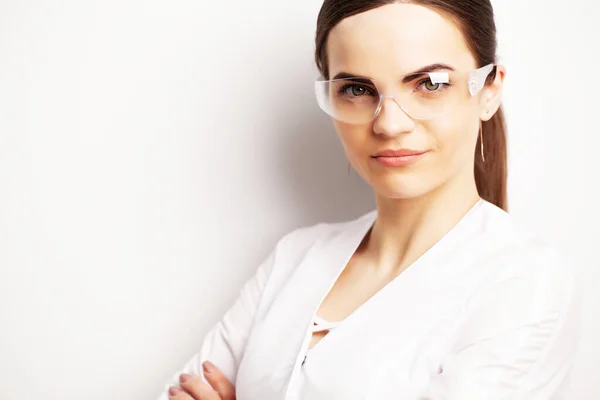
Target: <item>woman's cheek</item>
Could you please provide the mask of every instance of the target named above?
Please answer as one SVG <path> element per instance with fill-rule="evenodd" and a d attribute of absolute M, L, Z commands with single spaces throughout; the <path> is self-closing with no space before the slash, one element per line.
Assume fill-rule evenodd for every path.
<path fill-rule="evenodd" d="M 348 156 L 355 162 L 365 163 L 362 159 L 367 155 L 370 148 L 368 141 L 370 140 L 369 133 L 362 126 L 346 126 L 348 125 L 338 123 L 335 127 L 344 148 Z"/>

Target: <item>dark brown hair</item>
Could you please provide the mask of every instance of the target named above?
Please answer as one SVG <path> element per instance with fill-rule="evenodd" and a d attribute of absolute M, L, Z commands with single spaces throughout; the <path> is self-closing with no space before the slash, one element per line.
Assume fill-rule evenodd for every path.
<path fill-rule="evenodd" d="M 428 7 L 451 19 L 461 31 L 479 67 L 496 62 L 497 38 L 493 10 L 490 0 L 409 0 L 402 3 L 411 3 Z M 507 211 L 507 157 L 506 124 L 503 110 L 501 106 L 491 119 L 482 123 L 485 163 L 482 159 L 479 151 L 481 144 L 478 137 L 475 153 L 474 173 L 478 192 L 481 197 Z M 338 23 L 347 17 L 386 5 L 400 2 L 392 0 L 325 0 L 320 11 L 317 22 L 315 60 L 318 68 L 325 79 L 329 79 L 329 75 L 326 45 L 328 34 Z M 495 80 L 496 69 L 494 69 L 486 81 L 486 86 Z"/>

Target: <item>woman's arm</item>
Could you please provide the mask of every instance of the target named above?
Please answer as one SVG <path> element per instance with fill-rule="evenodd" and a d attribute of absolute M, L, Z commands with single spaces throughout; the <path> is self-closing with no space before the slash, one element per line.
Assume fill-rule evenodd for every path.
<path fill-rule="evenodd" d="M 274 264 L 275 256 L 274 250 L 259 266 L 253 276 L 243 285 L 238 297 L 219 322 L 214 325 L 204 337 L 199 350 L 172 378 L 164 387 L 158 400 L 168 400 L 168 389 L 172 386 L 179 386 L 179 375 L 183 372 L 201 377 L 204 382 L 209 383 L 203 374 L 202 365 L 204 361 L 209 360 L 220 369 L 230 382 L 235 382 L 237 371 L 253 321 L 255 312 L 266 282 Z"/>
<path fill-rule="evenodd" d="M 418 400 L 557 400 L 563 398 L 578 338 L 579 316 L 579 296 L 575 279 L 568 266 L 560 264 L 553 255 L 536 256 L 520 264 L 517 272 L 479 291 L 472 299 L 471 304 L 475 305 L 459 334 L 459 340 L 454 350 L 443 362 L 441 373 L 434 378 L 428 388 L 419 396 Z"/>

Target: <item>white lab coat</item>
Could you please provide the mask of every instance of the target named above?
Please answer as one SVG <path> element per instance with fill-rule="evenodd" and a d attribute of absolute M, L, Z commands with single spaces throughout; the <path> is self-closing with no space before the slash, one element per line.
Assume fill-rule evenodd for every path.
<path fill-rule="evenodd" d="M 298 229 L 284 236 L 240 291 L 239 297 L 223 317 L 204 337 L 197 353 L 165 386 L 159 400 L 166 400 L 168 386 L 177 384 L 179 373 L 186 372 L 203 376 L 201 363 L 207 359 L 216 364 L 235 385 L 238 400 L 352 400 L 356 399 L 449 400 L 556 400 L 563 398 L 579 334 L 579 295 L 571 264 L 543 242 L 520 228 L 506 212 L 481 199 L 439 242 L 319 341 L 304 360 L 316 311 L 378 215 L 376 209 L 354 220 L 340 223 L 323 223 Z"/>

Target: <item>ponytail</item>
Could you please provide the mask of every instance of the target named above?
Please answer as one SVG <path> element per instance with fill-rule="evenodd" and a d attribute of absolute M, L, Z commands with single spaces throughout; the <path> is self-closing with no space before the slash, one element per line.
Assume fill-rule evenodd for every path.
<path fill-rule="evenodd" d="M 474 169 L 476 184 L 480 197 L 492 203 L 506 211 L 508 210 L 507 197 L 507 154 L 506 123 L 504 113 L 501 106 L 490 120 L 482 122 L 482 135 L 478 136 L 475 157 L 475 162 Z M 481 138 L 483 138 L 483 150 L 485 161 L 481 158 Z"/>

